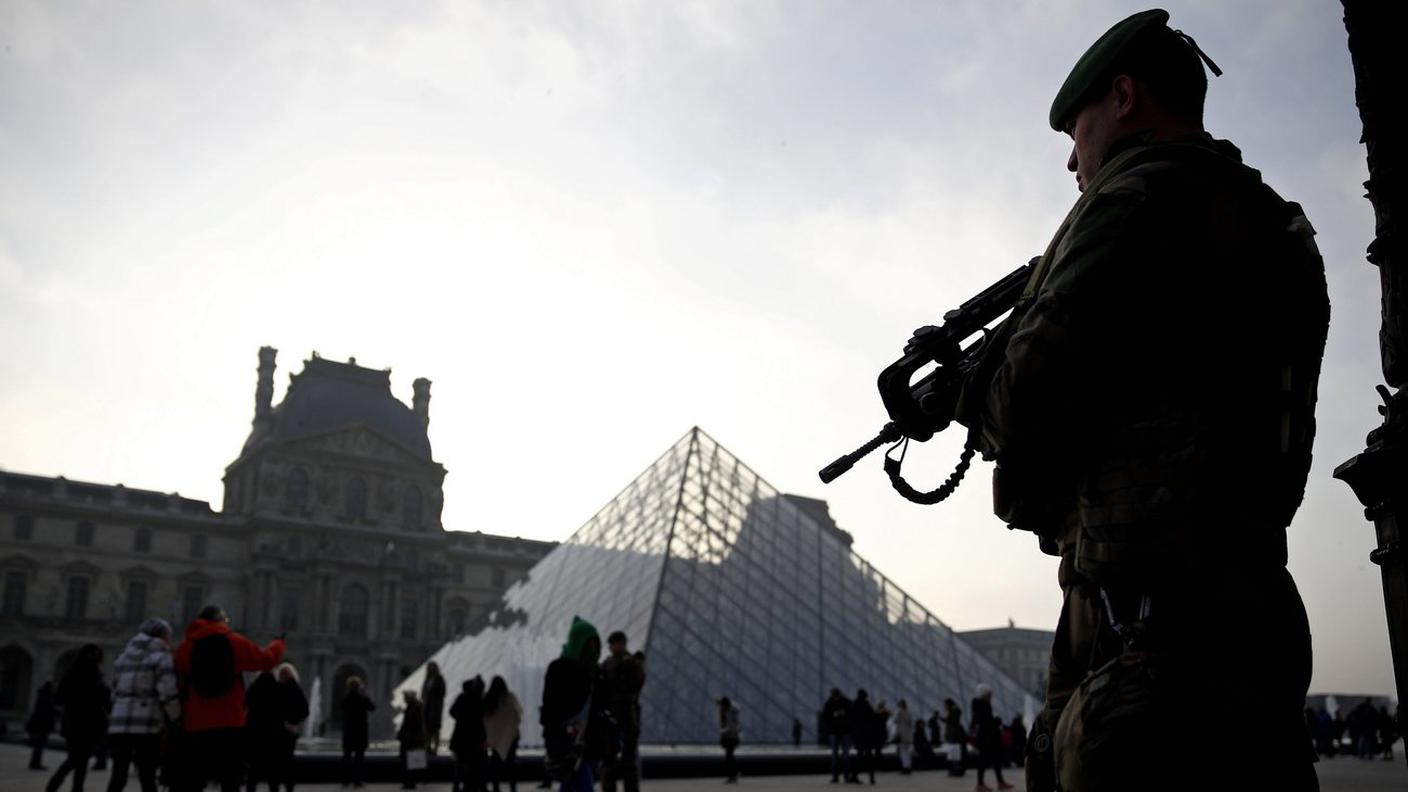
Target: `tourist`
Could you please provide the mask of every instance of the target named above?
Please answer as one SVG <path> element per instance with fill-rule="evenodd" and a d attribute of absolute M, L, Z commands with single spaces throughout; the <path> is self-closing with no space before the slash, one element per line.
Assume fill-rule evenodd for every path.
<path fill-rule="evenodd" d="M 178 685 L 169 643 L 172 636 L 172 627 L 163 619 L 148 619 L 128 642 L 114 663 L 113 703 L 108 733 L 113 764 L 107 792 L 121 792 L 125 787 L 130 767 L 135 765 L 141 792 L 156 792 L 158 771 L 161 760 L 161 731 L 179 723 L 181 714 Z"/>
<path fill-rule="evenodd" d="M 247 792 L 254 792 L 259 779 L 266 781 L 271 792 L 278 792 L 280 783 L 290 792 L 293 788 L 294 755 L 300 725 L 309 715 L 309 703 L 300 685 L 296 669 L 289 663 L 282 663 L 272 672 L 262 672 L 246 693 L 247 721 L 246 727 L 249 771 L 246 781 Z"/>
<path fill-rule="evenodd" d="M 741 739 L 740 712 L 727 696 L 718 700 L 720 743 L 725 753 L 725 771 L 727 775 L 725 783 L 736 783 L 739 777 L 735 753 Z"/>
<path fill-rule="evenodd" d="M 482 677 L 477 676 L 462 682 L 462 689 L 451 706 L 450 713 L 454 725 L 450 741 L 450 749 L 454 758 L 454 772 L 451 792 L 483 792 L 486 739 L 483 704 L 484 688 Z"/>
<path fill-rule="evenodd" d="M 53 681 L 47 680 L 38 688 L 30 716 L 26 723 L 26 729 L 30 738 L 31 754 L 28 768 L 32 770 L 47 770 L 42 762 L 43 754 L 49 736 L 54 730 L 57 714 L 54 700 L 55 694 Z"/>
<path fill-rule="evenodd" d="M 1025 759 L 1027 738 L 1027 729 L 1022 713 L 1015 714 L 1010 724 L 1011 740 L 1011 758 L 1016 767 L 1023 768 Z"/>
<path fill-rule="evenodd" d="M 69 773 L 73 773 L 72 792 L 82 792 L 89 762 L 107 731 L 111 694 L 103 680 L 101 671 L 102 649 L 94 644 L 86 644 L 80 649 L 76 659 L 62 677 L 57 691 L 56 702 L 62 709 L 61 732 L 66 744 L 66 756 L 46 785 L 46 792 L 57 792 Z"/>
<path fill-rule="evenodd" d="M 217 606 L 204 607 L 186 629 L 183 641 L 175 653 L 174 664 L 184 692 L 182 703 L 183 730 L 188 740 L 186 761 L 188 772 L 184 780 L 195 790 L 203 789 L 211 778 L 219 783 L 223 792 L 238 792 L 242 773 L 242 741 L 245 722 L 245 703 L 242 673 L 269 670 L 281 661 L 286 648 L 282 636 L 274 638 L 267 647 L 262 648 L 244 636 L 231 630 L 226 613 Z"/>
<path fill-rule="evenodd" d="M 868 697 L 868 692 L 864 689 L 858 689 L 851 707 L 851 731 L 857 753 L 857 761 L 854 774 L 847 780 L 851 783 L 860 783 L 860 774 L 868 773 L 871 785 L 875 784 L 875 754 L 878 747 L 875 735 L 877 714 Z"/>
<path fill-rule="evenodd" d="M 523 711 L 520 701 L 508 688 L 503 676 L 494 676 L 484 698 L 484 723 L 487 743 L 490 751 L 490 775 L 494 792 L 500 792 L 500 781 L 507 781 L 510 792 L 516 792 L 515 766 Z"/>
<path fill-rule="evenodd" d="M 792 737 L 794 745 L 794 748 L 799 748 L 803 732 L 803 728 L 801 720 L 794 715 L 792 727 Z"/>
<path fill-rule="evenodd" d="M 922 764 L 926 767 L 931 766 L 934 758 L 933 744 L 930 739 L 927 723 L 923 718 L 916 718 L 914 727 L 913 736 L 914 749 L 916 756 L 922 760 Z"/>
<path fill-rule="evenodd" d="M 587 756 L 587 732 L 590 727 L 592 695 L 597 675 L 597 662 L 601 652 L 600 638 L 595 626 L 580 617 L 574 617 L 560 656 L 549 664 L 545 674 L 540 715 L 544 745 L 546 767 L 552 778 L 560 782 L 562 792 L 593 792 L 592 757 Z"/>
<path fill-rule="evenodd" d="M 603 763 L 602 792 L 616 792 L 617 780 L 621 781 L 625 792 L 639 792 L 639 780 L 637 767 L 640 730 L 639 713 L 639 696 L 645 681 L 644 665 L 627 651 L 627 635 L 619 630 L 609 634 L 607 642 L 609 654 L 601 666 L 601 681 L 605 687 L 604 704 L 619 733 L 619 750 L 614 757 L 606 757 Z"/>
<path fill-rule="evenodd" d="M 987 684 L 979 684 L 976 690 L 976 695 L 971 704 L 972 722 L 972 732 L 975 736 L 978 755 L 978 776 L 975 790 L 981 791 L 991 789 L 984 784 L 985 769 L 991 768 L 998 784 L 997 789 L 1001 790 L 1012 789 L 1012 785 L 1005 782 L 1002 774 L 1003 756 L 999 723 L 994 717 L 991 704 L 992 690 Z"/>
<path fill-rule="evenodd" d="M 349 676 L 346 682 L 346 692 L 341 702 L 343 723 L 342 734 L 342 765 L 343 777 L 342 786 L 363 787 L 363 757 L 369 745 L 369 715 L 376 707 L 366 694 L 363 680 L 356 676 Z"/>
<path fill-rule="evenodd" d="M 425 718 L 428 740 L 428 750 L 432 755 L 436 753 L 440 745 L 440 734 L 443 721 L 444 704 L 446 695 L 446 683 L 435 660 L 427 663 L 426 674 L 421 691 L 421 697 L 425 710 Z"/>
<path fill-rule="evenodd" d="M 963 776 L 966 769 L 966 748 L 968 736 L 962 722 L 962 710 L 952 698 L 946 698 L 944 703 L 943 737 L 949 776 Z"/>
<path fill-rule="evenodd" d="M 901 775 L 909 775 L 912 771 L 915 731 L 915 720 L 909 709 L 905 699 L 899 699 L 894 716 L 895 729 Z"/>
<path fill-rule="evenodd" d="M 838 688 L 832 688 L 829 698 L 823 705 L 822 718 L 831 750 L 831 783 L 838 783 L 838 772 L 843 772 L 845 781 L 849 782 L 853 778 L 850 752 L 852 747 L 851 724 L 851 703 Z"/>
<path fill-rule="evenodd" d="M 403 690 L 404 709 L 400 726 L 396 734 L 403 771 L 402 789 L 415 789 L 428 763 L 426 748 L 427 738 L 423 704 L 415 690 Z"/>

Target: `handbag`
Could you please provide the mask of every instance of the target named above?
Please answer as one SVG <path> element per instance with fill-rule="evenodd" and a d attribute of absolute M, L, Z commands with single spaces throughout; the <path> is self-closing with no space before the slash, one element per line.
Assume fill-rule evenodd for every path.
<path fill-rule="evenodd" d="M 421 749 L 414 749 L 408 751 L 406 755 L 406 769 L 411 771 L 424 770 L 428 767 L 428 751 Z"/>

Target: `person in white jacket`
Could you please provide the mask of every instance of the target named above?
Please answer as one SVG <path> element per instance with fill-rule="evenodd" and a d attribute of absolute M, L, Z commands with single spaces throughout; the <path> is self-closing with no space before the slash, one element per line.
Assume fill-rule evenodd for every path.
<path fill-rule="evenodd" d="M 165 728 L 175 728 L 181 713 L 177 682 L 169 640 L 172 636 L 172 627 L 163 619 L 148 619 L 129 641 L 114 663 L 113 703 L 108 734 L 113 765 L 107 792 L 121 792 L 125 786 L 130 766 L 135 765 L 142 792 L 157 792 L 156 778 L 160 759 L 161 732 Z"/>

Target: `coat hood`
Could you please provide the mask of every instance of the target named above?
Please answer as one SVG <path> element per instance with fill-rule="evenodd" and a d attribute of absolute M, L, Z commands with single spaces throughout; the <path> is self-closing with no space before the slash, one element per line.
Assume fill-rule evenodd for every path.
<path fill-rule="evenodd" d="M 139 632 L 127 641 L 124 651 L 144 655 L 159 651 L 168 651 L 169 647 L 167 643 L 159 638 Z"/>
<path fill-rule="evenodd" d="M 574 616 L 566 642 L 563 646 L 561 657 L 577 660 L 595 665 L 599 658 L 600 652 L 600 638 L 597 629 L 589 622 L 578 616 Z M 597 639 L 597 646 L 595 652 L 586 657 L 587 645 L 592 638 Z"/>
<path fill-rule="evenodd" d="M 197 618 L 187 625 L 184 636 L 185 640 L 194 641 L 213 634 L 229 634 L 233 631 L 225 621 L 213 621 Z"/>

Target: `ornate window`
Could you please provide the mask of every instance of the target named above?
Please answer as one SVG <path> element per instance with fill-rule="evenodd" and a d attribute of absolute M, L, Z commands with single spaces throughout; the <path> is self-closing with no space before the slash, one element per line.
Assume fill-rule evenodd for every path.
<path fill-rule="evenodd" d="M 95 530 L 94 525 L 90 522 L 77 522 L 75 534 L 75 543 L 80 546 L 88 547 L 93 545 Z"/>
<path fill-rule="evenodd" d="M 367 497 L 366 485 L 363 479 L 359 477 L 353 477 L 347 483 L 345 488 L 346 516 L 349 520 L 360 521 L 366 519 Z"/>
<path fill-rule="evenodd" d="M 16 645 L 9 645 L 0 650 L 0 710 L 20 710 L 28 706 L 31 701 L 30 687 L 33 675 L 33 658 L 26 650 Z"/>
<path fill-rule="evenodd" d="M 201 559 L 206 558 L 208 542 L 207 537 L 203 534 L 192 534 L 190 537 L 190 557 L 194 559 Z"/>
<path fill-rule="evenodd" d="M 195 584 L 183 586 L 182 595 L 182 624 L 188 624 L 195 619 L 202 608 L 205 596 L 203 586 Z"/>
<path fill-rule="evenodd" d="M 421 528 L 423 501 L 421 490 L 416 485 L 411 485 L 405 490 L 403 508 L 403 526 L 408 529 L 417 530 Z"/>
<path fill-rule="evenodd" d="M 127 594 L 125 606 L 125 620 L 129 623 L 141 623 L 146 617 L 148 586 L 147 581 L 133 580 L 127 583 Z"/>
<path fill-rule="evenodd" d="M 296 514 L 301 514 L 307 511 L 307 505 L 309 484 L 308 475 L 302 467 L 294 467 L 289 472 L 286 486 L 285 501 L 287 509 Z"/>
<path fill-rule="evenodd" d="M 29 575 L 26 571 L 17 570 L 5 571 L 4 579 L 3 602 L 0 606 L 0 615 L 7 616 L 23 616 Z"/>
<path fill-rule="evenodd" d="M 27 541 L 33 538 L 34 516 L 27 514 L 19 514 L 14 516 L 13 531 L 15 540 Z"/>
<path fill-rule="evenodd" d="M 450 637 L 456 637 L 464 633 L 467 625 L 468 617 L 468 605 L 466 601 L 458 596 L 448 600 L 446 611 L 446 629 Z"/>
<path fill-rule="evenodd" d="M 370 597 L 366 588 L 358 584 L 349 584 L 343 588 L 339 603 L 338 630 L 339 635 L 357 637 L 365 637 L 367 633 L 370 604 Z"/>
<path fill-rule="evenodd" d="M 418 636 L 419 601 L 410 597 L 402 600 L 402 607 L 400 627 L 400 637 L 405 640 L 415 640 Z"/>
<path fill-rule="evenodd" d="M 133 548 L 134 552 L 142 553 L 146 553 L 150 552 L 152 544 L 153 534 L 151 529 L 146 527 L 140 527 L 135 530 Z"/>
<path fill-rule="evenodd" d="M 74 575 L 68 579 L 67 592 L 65 608 L 65 617 L 69 619 L 82 619 L 86 617 L 88 606 L 88 601 L 90 586 L 90 579 L 83 575 Z"/>
<path fill-rule="evenodd" d="M 290 586 L 281 588 L 281 617 L 280 626 L 283 631 L 294 631 L 298 629 L 299 613 L 301 602 L 301 592 L 299 588 Z"/>

